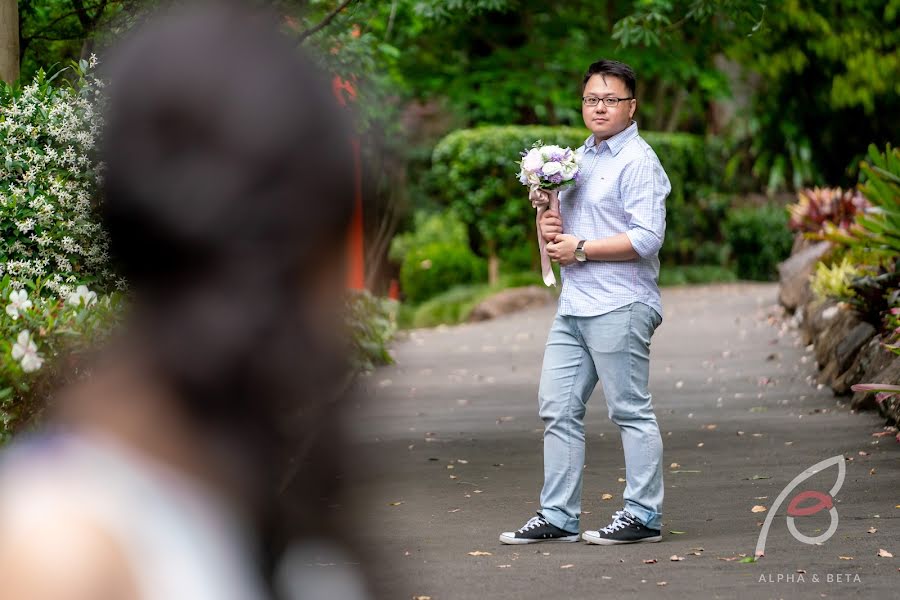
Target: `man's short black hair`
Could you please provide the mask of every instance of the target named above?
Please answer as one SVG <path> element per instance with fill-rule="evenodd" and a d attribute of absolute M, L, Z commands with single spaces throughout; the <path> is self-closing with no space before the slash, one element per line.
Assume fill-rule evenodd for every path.
<path fill-rule="evenodd" d="M 592 63 L 589 67 L 584 77 L 582 89 L 585 87 L 589 79 L 594 75 L 598 74 L 602 76 L 608 75 L 620 78 L 624 83 L 631 97 L 635 96 L 636 77 L 632 68 L 626 64 L 617 61 L 605 59 Z"/>

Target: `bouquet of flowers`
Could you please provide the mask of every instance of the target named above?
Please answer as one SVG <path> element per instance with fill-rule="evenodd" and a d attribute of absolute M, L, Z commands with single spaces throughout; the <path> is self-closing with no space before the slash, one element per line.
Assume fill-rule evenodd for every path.
<path fill-rule="evenodd" d="M 547 286 L 556 286 L 556 280 L 546 250 L 546 243 L 540 231 L 540 220 L 543 213 L 548 210 L 559 211 L 559 203 L 558 194 L 560 189 L 577 182 L 580 174 L 579 163 L 579 155 L 568 147 L 564 148 L 556 145 L 543 145 L 543 141 L 537 140 L 528 151 L 521 152 L 520 168 L 518 178 L 521 183 L 529 187 L 529 198 L 536 209 L 536 223 L 543 279 Z"/>

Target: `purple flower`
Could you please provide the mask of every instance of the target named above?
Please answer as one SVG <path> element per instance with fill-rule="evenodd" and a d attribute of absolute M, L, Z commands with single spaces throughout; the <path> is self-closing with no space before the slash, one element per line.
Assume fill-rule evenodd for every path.
<path fill-rule="evenodd" d="M 551 183 L 555 184 L 559 184 L 561 183 L 563 179 L 561 174 L 553 174 L 549 179 Z"/>

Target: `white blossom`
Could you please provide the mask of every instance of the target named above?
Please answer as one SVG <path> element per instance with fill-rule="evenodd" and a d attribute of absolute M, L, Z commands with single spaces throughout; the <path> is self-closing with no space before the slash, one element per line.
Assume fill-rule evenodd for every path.
<path fill-rule="evenodd" d="M 28 330 L 23 330 L 19 335 L 16 342 L 12 347 L 12 357 L 14 360 L 21 361 L 21 368 L 27 373 L 33 372 L 39 370 L 43 363 L 43 359 L 37 352 L 38 349 Z"/>
<path fill-rule="evenodd" d="M 76 292 L 69 295 L 68 302 L 73 305 L 80 306 L 83 302 L 85 306 L 89 306 L 97 302 L 97 295 L 95 292 L 91 291 L 84 285 L 78 285 L 76 291 Z"/>
<path fill-rule="evenodd" d="M 12 291 L 9 296 L 10 304 L 7 305 L 6 310 L 7 314 L 14 320 L 18 319 L 21 313 L 29 309 L 33 306 L 31 301 L 28 298 L 27 292 L 24 290 L 20 290 L 16 291 Z"/>

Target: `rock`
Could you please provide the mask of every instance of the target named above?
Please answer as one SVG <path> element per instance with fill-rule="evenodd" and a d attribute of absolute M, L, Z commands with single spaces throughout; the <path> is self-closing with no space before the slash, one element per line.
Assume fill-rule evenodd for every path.
<path fill-rule="evenodd" d="M 852 330 L 861 323 L 859 314 L 855 311 L 834 306 L 824 310 L 823 318 L 832 310 L 836 311 L 833 317 L 825 321 L 825 326 L 815 339 L 815 357 L 819 364 L 823 368 L 836 358 L 836 351 L 840 343 L 847 338 Z M 836 369 L 834 375 L 839 374 Z"/>
<path fill-rule="evenodd" d="M 849 368 L 864 345 L 875 336 L 876 330 L 874 326 L 867 322 L 859 322 L 844 338 L 840 340 L 834 352 L 834 358 L 837 364 L 839 374 L 843 373 Z"/>
<path fill-rule="evenodd" d="M 837 302 L 832 300 L 822 301 L 816 299 L 802 305 L 802 318 L 800 323 L 803 342 L 807 345 L 814 342 L 839 312 L 840 308 Z"/>
<path fill-rule="evenodd" d="M 900 397 L 894 395 L 883 400 L 878 404 L 879 412 L 893 425 L 900 425 Z"/>
<path fill-rule="evenodd" d="M 529 286 L 527 287 L 513 288 L 502 291 L 487 298 L 478 304 L 471 312 L 468 321 L 473 322 L 487 320 L 529 308 L 544 306 L 557 300 L 555 294 L 548 289 L 537 286 Z"/>
<path fill-rule="evenodd" d="M 863 357 L 866 363 L 863 375 L 858 383 L 883 383 L 896 384 L 900 383 L 900 357 L 881 346 L 879 337 L 877 337 L 872 340 L 864 351 L 860 353 Z M 851 400 L 851 407 L 860 410 L 869 410 L 877 408 L 875 400 L 875 394 L 866 392 L 856 392 Z"/>
<path fill-rule="evenodd" d="M 835 393 L 839 395 L 848 394 L 852 385 L 863 382 L 866 371 L 874 361 L 882 360 L 883 364 L 876 370 L 881 370 L 889 364 L 890 353 L 886 352 L 881 345 L 881 335 L 875 335 L 864 344 L 857 353 L 850 366 L 832 381 L 832 387 Z M 870 402 L 869 405 L 860 406 L 852 405 L 854 409 L 864 410 L 875 409 L 874 402 Z M 855 399 L 865 397 L 865 394 L 853 394 Z"/>
<path fill-rule="evenodd" d="M 806 247 L 803 243 L 794 243 L 798 251 L 778 266 L 780 287 L 779 292 L 779 302 L 790 311 L 794 311 L 799 306 L 808 301 L 811 294 L 809 287 L 809 280 L 818 261 L 831 247 L 830 242 L 824 241 Z"/>

